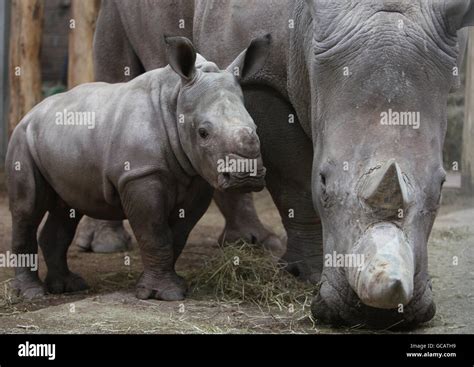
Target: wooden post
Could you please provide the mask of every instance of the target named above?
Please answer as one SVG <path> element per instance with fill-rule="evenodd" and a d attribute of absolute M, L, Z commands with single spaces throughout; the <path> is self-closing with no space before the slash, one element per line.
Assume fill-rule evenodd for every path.
<path fill-rule="evenodd" d="M 462 191 L 467 194 L 471 195 L 474 194 L 474 28 L 469 29 L 469 35 L 467 60 L 466 88 L 465 99 L 465 118 L 463 130 L 462 155 Z"/>
<path fill-rule="evenodd" d="M 42 97 L 41 86 L 41 71 L 40 54 L 43 24 L 44 8 L 44 0 L 11 0 L 11 9 L 10 50 L 9 72 L 10 88 L 9 105 L 10 103 L 9 121 L 9 134 L 11 134 L 18 123 L 25 114 L 40 101 Z"/>
<path fill-rule="evenodd" d="M 10 20 L 10 2 L 6 0 L 0 0 L 0 122 L 0 170 L 2 170 L 4 166 L 8 137 L 8 53 L 8 45 Z"/>
<path fill-rule="evenodd" d="M 93 38 L 95 30 L 95 26 L 100 6 L 100 0 L 72 0 L 71 17 L 69 40 L 69 55 L 68 78 L 68 87 L 72 88 L 80 84 L 94 81 L 93 56 Z"/>

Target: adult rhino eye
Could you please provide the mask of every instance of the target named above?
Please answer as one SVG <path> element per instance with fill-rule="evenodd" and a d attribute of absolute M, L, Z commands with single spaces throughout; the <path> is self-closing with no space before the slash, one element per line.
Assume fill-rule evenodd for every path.
<path fill-rule="evenodd" d="M 204 139 L 208 138 L 209 134 L 207 130 L 204 128 L 199 128 L 198 130 L 199 136 L 203 139 Z"/>
<path fill-rule="evenodd" d="M 438 200 L 438 204 L 441 203 L 442 197 L 442 193 L 444 185 L 447 179 L 445 175 L 442 179 L 440 187 L 440 190 Z"/>
<path fill-rule="evenodd" d="M 326 188 L 326 176 L 322 173 L 320 173 L 321 184 L 323 189 L 325 190 Z"/>
<path fill-rule="evenodd" d="M 329 197 L 327 193 L 326 177 L 325 174 L 321 173 L 320 173 L 321 191 L 321 201 L 322 199 L 323 203 L 327 203 L 329 199 Z"/>

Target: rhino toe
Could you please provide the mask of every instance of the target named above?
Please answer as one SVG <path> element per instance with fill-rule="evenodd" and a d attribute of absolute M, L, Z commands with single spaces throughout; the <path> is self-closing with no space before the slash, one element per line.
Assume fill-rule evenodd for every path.
<path fill-rule="evenodd" d="M 156 299 L 166 301 L 177 301 L 185 299 L 187 291 L 187 286 L 184 279 L 176 274 L 171 274 L 160 279 L 147 278 L 143 273 L 137 285 L 136 292 L 136 297 L 140 299 Z"/>
<path fill-rule="evenodd" d="M 31 300 L 40 298 L 44 297 L 45 293 L 43 285 L 40 281 L 24 281 L 16 279 L 11 282 L 11 287 L 13 291 L 16 295 L 21 297 L 27 300 Z"/>
<path fill-rule="evenodd" d="M 68 293 L 77 292 L 83 291 L 88 289 L 89 287 L 85 280 L 80 276 L 74 273 L 70 272 L 67 276 L 52 276 L 48 275 L 46 279 L 46 288 L 49 293 L 54 294 Z"/>
<path fill-rule="evenodd" d="M 173 288 L 175 289 L 167 289 L 161 292 L 157 293 L 157 299 L 159 299 L 165 301 L 177 301 L 184 300 L 186 296 L 186 291 L 182 289 L 178 288 Z"/>

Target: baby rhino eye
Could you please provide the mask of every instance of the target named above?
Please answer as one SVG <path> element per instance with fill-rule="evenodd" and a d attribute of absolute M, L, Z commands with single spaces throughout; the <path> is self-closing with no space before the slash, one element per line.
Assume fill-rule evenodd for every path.
<path fill-rule="evenodd" d="M 206 139 L 209 135 L 208 131 L 204 128 L 199 128 L 198 131 L 199 135 L 202 139 Z"/>

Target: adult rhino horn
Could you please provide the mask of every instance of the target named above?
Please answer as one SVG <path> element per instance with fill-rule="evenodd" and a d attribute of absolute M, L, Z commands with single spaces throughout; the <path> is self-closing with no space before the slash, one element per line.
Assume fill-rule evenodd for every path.
<path fill-rule="evenodd" d="M 355 247 L 354 252 L 362 255 L 363 262 L 360 267 L 347 268 L 346 273 L 349 284 L 364 304 L 375 308 L 392 309 L 407 305 L 413 298 L 415 266 L 413 251 L 401 229 L 391 223 L 383 222 L 372 226 L 365 232 Z"/>
<path fill-rule="evenodd" d="M 377 209 L 394 210 L 402 209 L 406 207 L 408 203 L 408 197 L 406 184 L 403 178 L 399 165 L 392 159 L 384 164 L 381 168 L 371 175 L 363 185 L 360 192 L 360 197 L 370 206 Z"/>

